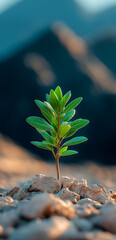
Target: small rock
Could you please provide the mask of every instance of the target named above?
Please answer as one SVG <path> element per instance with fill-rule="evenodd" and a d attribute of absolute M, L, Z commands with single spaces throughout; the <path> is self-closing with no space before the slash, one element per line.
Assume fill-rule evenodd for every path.
<path fill-rule="evenodd" d="M 105 189 L 102 185 L 97 185 L 95 184 L 88 186 L 84 184 L 80 184 L 78 185 L 79 184 L 72 186 L 70 190 L 71 190 L 77 193 L 77 194 L 81 195 L 81 197 L 85 198 L 89 198 L 98 202 L 102 203 L 102 204 L 112 199 L 111 194 L 110 192 Z"/>
<path fill-rule="evenodd" d="M 7 191 L 5 195 L 8 196 L 13 197 L 14 194 L 17 193 L 20 188 L 21 187 L 15 187 Z"/>
<path fill-rule="evenodd" d="M 73 223 L 69 221 L 65 218 L 63 217 L 55 216 L 46 220 L 40 221 L 33 221 L 25 226 L 23 227 L 21 227 L 14 231 L 14 233 L 10 235 L 10 240 L 22 240 L 20 239 L 27 240 L 36 240 L 40 239 L 43 240 L 62 239 L 71 239 L 75 238 L 76 239 L 77 234 L 77 230 Z"/>
<path fill-rule="evenodd" d="M 98 209 L 102 206 L 100 203 L 89 198 L 84 198 L 78 201 L 79 206 L 80 205 L 86 205 L 84 206 L 88 205 L 91 205 Z"/>
<path fill-rule="evenodd" d="M 4 228 L 0 225 L 0 239 L 2 240 L 3 239 L 7 239 L 12 232 L 13 232 L 13 228 L 12 227 Z"/>
<path fill-rule="evenodd" d="M 116 193 L 115 193 L 111 195 L 112 199 L 116 200 Z"/>
<path fill-rule="evenodd" d="M 17 209 L 13 209 L 0 213 L 0 225 L 6 229 L 8 227 L 13 227 L 18 225 L 19 223 L 19 214 Z"/>
<path fill-rule="evenodd" d="M 76 239 L 74 240 L 116 240 L 116 235 L 111 234 L 111 233 L 99 231 L 97 230 L 96 230 L 89 232 L 87 231 L 83 232 L 79 232 Z"/>
<path fill-rule="evenodd" d="M 52 177 L 46 177 L 45 175 L 39 174 L 41 175 L 38 175 L 33 178 L 27 183 L 23 186 L 24 191 L 32 192 L 33 191 L 38 191 L 42 192 L 55 193 L 59 192 L 60 188 L 61 190 L 61 185 L 60 180 L 59 182 L 56 178 Z"/>
<path fill-rule="evenodd" d="M 73 203 L 75 204 L 75 202 L 76 204 L 79 199 L 80 201 L 80 195 L 76 194 L 76 193 L 69 190 L 67 189 L 69 188 L 65 188 L 61 189 L 59 193 L 58 193 L 55 195 L 59 197 L 63 200 L 69 200 Z"/>
<path fill-rule="evenodd" d="M 21 189 L 19 189 L 18 192 L 17 192 L 14 194 L 13 199 L 20 201 L 21 200 L 28 197 L 30 195 L 26 192 L 25 192 Z"/>
<path fill-rule="evenodd" d="M 62 215 L 70 219 L 71 218 L 73 218 L 75 214 L 75 210 L 71 205 L 70 203 L 66 203 L 62 200 L 57 197 L 56 198 L 53 194 L 41 193 L 37 196 L 33 197 L 30 201 L 22 202 L 20 203 L 19 210 L 20 214 L 24 219 L 31 220 L 36 218 L 39 217 L 47 218 L 48 217 L 55 214 L 58 215 Z M 30 210 L 31 208 L 31 212 Z"/>
<path fill-rule="evenodd" d="M 87 180 L 85 179 L 80 180 L 78 181 L 79 180 L 74 180 L 70 186 L 69 185 L 69 190 L 76 192 L 77 187 L 79 187 L 80 190 L 80 187 L 85 186 L 87 186 Z"/>
<path fill-rule="evenodd" d="M 95 216 L 93 215 L 98 215 L 99 214 L 99 210 L 94 207 L 91 205 L 85 205 L 87 206 L 83 205 L 81 205 L 77 204 L 73 206 L 76 210 L 76 215 L 79 217 L 83 218 L 86 217 L 84 218 Z"/>
<path fill-rule="evenodd" d="M 16 207 L 18 203 L 18 202 L 13 200 L 12 198 L 7 196 L 6 197 L 2 196 L 4 197 L 0 197 L 0 211 L 7 209 Z"/>
<path fill-rule="evenodd" d="M 74 182 L 75 181 L 77 180 L 74 178 L 70 178 L 66 176 L 62 176 L 60 182 L 61 180 L 61 185 L 63 188 L 67 188 L 71 187 L 71 186 Z"/>
<path fill-rule="evenodd" d="M 0 225 L 0 239 L 3 238 L 7 238 L 7 235 L 3 227 Z"/>
<path fill-rule="evenodd" d="M 76 218 L 72 219 L 72 221 L 79 231 L 90 231 L 93 227 L 93 226 L 92 222 L 87 219 L 81 218 Z"/>
<path fill-rule="evenodd" d="M 101 208 L 101 211 L 99 215 L 92 218 L 92 223 L 96 226 L 102 228 L 107 231 L 111 232 L 112 233 L 116 233 L 116 204 L 114 204 Z"/>

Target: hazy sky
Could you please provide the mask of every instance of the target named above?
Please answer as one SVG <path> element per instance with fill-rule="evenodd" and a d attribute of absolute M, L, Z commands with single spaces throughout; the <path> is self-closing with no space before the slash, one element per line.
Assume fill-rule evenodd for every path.
<path fill-rule="evenodd" d="M 86 10 L 94 12 L 94 11 L 98 11 L 108 7 L 114 4 L 116 5 L 116 0 L 74 0 L 80 3 Z M 6 10 L 8 8 L 15 4 L 16 2 L 21 1 L 23 0 L 0 0 L 0 12 L 2 12 Z M 32 0 L 33 2 L 35 1 L 33 0 Z"/>

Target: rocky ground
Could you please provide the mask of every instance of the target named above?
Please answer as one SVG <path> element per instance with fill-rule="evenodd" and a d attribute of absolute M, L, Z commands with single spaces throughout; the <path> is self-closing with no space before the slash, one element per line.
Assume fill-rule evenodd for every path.
<path fill-rule="evenodd" d="M 65 165 L 61 164 L 61 176 L 68 175 L 68 177 L 61 177 L 59 182 L 55 177 L 56 172 L 54 164 L 46 163 L 22 149 L 9 140 L 4 139 L 2 135 L 0 138 L 0 239 L 19 240 L 56 240 L 60 239 L 65 240 L 116 240 L 116 167 L 99 166 L 93 163 L 91 163 L 80 165 Z"/>
<path fill-rule="evenodd" d="M 0 238 L 4 238 L 12 240 L 39 240 L 37 239 L 46 240 L 50 239 L 81 240 L 112 240 L 116 239 L 116 189 L 107 189 L 103 186 L 98 184 L 87 185 L 87 181 L 83 179 L 84 180 L 79 181 L 74 178 L 62 177 L 60 181 L 53 177 L 50 177 L 40 174 L 20 186 L 16 186 L 11 189 L 3 191 L 0 195 Z"/>

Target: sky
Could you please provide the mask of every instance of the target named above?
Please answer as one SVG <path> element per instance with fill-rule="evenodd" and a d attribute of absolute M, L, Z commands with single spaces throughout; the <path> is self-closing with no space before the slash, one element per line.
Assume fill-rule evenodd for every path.
<path fill-rule="evenodd" d="M 75 0 L 75 1 L 80 3 L 80 5 L 86 9 L 88 11 L 92 12 L 96 12 L 104 9 L 108 7 L 113 5 L 114 3 L 116 6 L 116 0 Z M 3 12 L 4 11 L 15 4 L 20 1 L 24 1 L 22 0 L 0 0 L 0 12 Z"/>

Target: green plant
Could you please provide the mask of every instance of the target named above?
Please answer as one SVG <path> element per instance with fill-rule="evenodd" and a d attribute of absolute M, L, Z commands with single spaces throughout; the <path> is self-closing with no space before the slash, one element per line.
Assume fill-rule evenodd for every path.
<path fill-rule="evenodd" d="M 75 115 L 75 109 L 73 108 L 77 107 L 82 100 L 82 97 L 77 98 L 68 104 L 67 104 L 69 100 L 71 97 L 71 91 L 68 91 L 63 97 L 61 88 L 59 86 L 54 90 L 56 91 L 51 90 L 49 96 L 47 93 L 46 96 L 46 101 L 42 102 L 38 100 L 35 100 L 35 102 L 40 109 L 42 113 L 47 120 L 47 121 L 42 118 L 33 116 L 27 118 L 26 121 L 38 131 L 42 136 L 45 140 L 41 142 L 36 141 L 30 142 L 34 145 L 40 148 L 41 148 L 52 151 L 56 161 L 57 178 L 60 179 L 59 162 L 59 157 L 64 156 L 66 156 L 78 153 L 77 151 L 72 150 L 68 150 L 68 146 L 79 144 L 86 141 L 88 139 L 85 137 L 81 136 L 73 138 L 72 139 L 65 142 L 64 141 L 65 139 L 70 137 L 74 135 L 77 131 L 85 126 L 89 123 L 89 121 L 85 119 L 81 119 L 81 118 L 70 122 L 71 118 Z"/>

